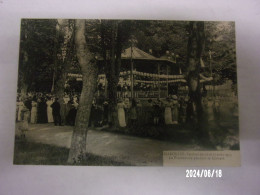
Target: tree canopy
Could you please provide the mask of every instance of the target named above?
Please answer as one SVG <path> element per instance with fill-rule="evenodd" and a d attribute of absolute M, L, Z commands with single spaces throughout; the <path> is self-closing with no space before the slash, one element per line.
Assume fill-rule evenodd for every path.
<path fill-rule="evenodd" d="M 19 66 L 19 76 L 18 89 L 20 90 L 22 82 L 28 84 L 28 91 L 43 91 L 50 92 L 53 80 L 53 74 L 60 72 L 65 63 L 69 63 L 73 67 L 71 71 L 79 69 L 78 63 L 75 54 L 75 48 L 72 35 L 73 31 L 73 20 L 65 20 L 61 21 L 53 19 L 23 19 L 21 22 L 21 36 Z M 187 44 L 189 35 L 188 28 L 189 21 L 172 21 L 122 20 L 114 20 L 121 29 L 120 42 L 122 50 L 129 47 L 132 43 L 131 39 L 135 39 L 135 46 L 144 51 L 150 53 L 156 57 L 160 58 L 166 55 L 177 61 L 177 63 L 185 72 L 187 64 Z M 202 56 L 205 66 L 205 74 L 210 76 L 210 63 L 215 82 L 215 84 L 221 84 L 227 80 L 232 80 L 233 84 L 237 83 L 236 74 L 235 28 L 234 22 L 205 22 L 205 36 L 206 38 L 204 55 Z M 86 20 L 86 28 L 85 33 L 87 42 L 89 49 L 97 58 L 104 57 L 104 52 L 111 51 L 112 39 L 111 35 L 113 20 Z M 103 21 L 104 39 L 102 44 L 101 24 Z M 59 74 L 56 74 L 54 82 L 59 79 Z M 67 56 L 70 60 L 70 63 L 63 59 Z M 115 32 L 116 37 L 118 32 Z"/>

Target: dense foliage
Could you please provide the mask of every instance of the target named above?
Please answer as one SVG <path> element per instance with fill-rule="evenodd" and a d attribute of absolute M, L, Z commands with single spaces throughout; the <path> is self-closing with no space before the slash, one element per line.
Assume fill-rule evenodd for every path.
<path fill-rule="evenodd" d="M 28 91 L 41 91 L 50 92 L 53 84 L 59 79 L 59 74 L 66 63 L 69 63 L 71 72 L 80 72 L 75 53 L 73 43 L 73 20 L 67 20 L 61 24 L 58 20 L 44 19 L 23 19 L 21 22 L 21 36 L 19 66 L 19 75 L 18 90 L 20 91 L 23 83 L 28 86 Z M 183 21 L 152 21 L 138 20 L 134 21 L 128 20 L 116 20 L 117 24 L 122 29 L 120 39 L 122 50 L 134 43 L 138 48 L 159 58 L 167 58 L 177 62 L 184 72 L 187 64 L 187 58 L 188 26 L 189 22 Z M 205 32 L 206 36 L 205 51 L 203 55 L 203 59 L 205 66 L 204 72 L 208 77 L 212 73 L 215 79 L 214 84 L 221 84 L 227 80 L 232 80 L 233 84 L 237 84 L 236 69 L 235 29 L 234 22 L 205 22 Z M 86 38 L 89 49 L 97 58 L 102 59 L 104 56 L 104 52 L 111 52 L 112 44 L 112 20 L 86 20 Z M 101 25 L 102 21 L 105 34 L 104 41 L 102 44 Z M 114 32 L 116 38 L 118 32 Z M 67 56 L 70 60 L 64 60 Z"/>

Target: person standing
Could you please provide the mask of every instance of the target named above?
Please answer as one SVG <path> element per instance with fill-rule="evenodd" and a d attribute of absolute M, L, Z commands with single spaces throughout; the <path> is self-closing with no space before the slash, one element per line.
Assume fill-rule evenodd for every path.
<path fill-rule="evenodd" d="M 161 109 L 160 106 L 161 108 L 160 101 L 159 99 L 155 101 L 153 105 L 153 123 L 154 125 L 158 125 L 159 123 L 159 121 L 161 113 Z"/>
<path fill-rule="evenodd" d="M 30 112 L 29 110 L 25 105 L 21 111 L 23 118 L 22 116 L 22 121 L 20 125 L 19 124 L 19 129 L 21 132 L 21 138 L 25 139 L 25 131 L 26 133 L 29 129 L 28 123 L 30 119 Z"/>
<path fill-rule="evenodd" d="M 125 108 L 124 106 L 125 116 L 125 120 L 127 124 L 130 124 L 131 123 L 129 115 L 131 113 L 129 113 L 131 105 L 129 98 L 125 98 L 123 101 Z"/>
<path fill-rule="evenodd" d="M 75 109 L 75 103 L 74 105 L 72 98 L 68 103 L 68 109 L 69 111 L 67 117 L 67 121 L 68 125 L 74 126 L 75 124 L 75 119 L 77 111 L 76 107 Z"/>
<path fill-rule="evenodd" d="M 186 112 L 186 123 L 189 124 L 194 124 L 192 123 L 196 122 L 196 111 L 195 107 L 196 108 L 194 103 L 191 98 L 189 98 L 187 103 Z"/>
<path fill-rule="evenodd" d="M 103 123 L 103 97 L 101 96 L 99 96 L 96 101 L 97 106 L 96 107 L 97 111 L 96 109 L 96 125 L 94 126 L 101 127 L 102 127 Z"/>
<path fill-rule="evenodd" d="M 53 116 L 52 112 L 53 113 L 52 107 L 51 106 L 53 103 L 52 99 L 49 97 L 46 103 L 47 105 L 47 113 L 48 123 L 50 123 L 54 122 Z"/>
<path fill-rule="evenodd" d="M 118 102 L 117 106 L 118 110 L 118 116 L 119 126 L 122 127 L 126 127 L 125 114 L 125 110 L 124 112 L 125 105 L 122 100 L 121 98 Z"/>
<path fill-rule="evenodd" d="M 31 104 L 32 105 L 31 112 L 31 123 L 34 124 L 37 122 L 37 102 L 36 97 L 34 97 Z"/>
<path fill-rule="evenodd" d="M 105 100 L 103 104 L 103 120 L 105 125 L 109 124 L 108 123 L 109 109 L 109 105 L 108 100 Z"/>
<path fill-rule="evenodd" d="M 132 99 L 132 103 L 130 108 L 129 111 L 129 115 L 130 123 L 131 127 L 136 127 L 137 123 L 137 104 L 135 99 Z"/>
<path fill-rule="evenodd" d="M 165 105 L 165 112 L 164 116 L 165 120 L 165 124 L 168 125 L 173 124 L 172 119 L 172 113 L 171 109 L 172 105 L 171 99 L 168 97 L 167 97 Z"/>
<path fill-rule="evenodd" d="M 51 105 L 52 109 L 52 113 L 54 121 L 55 126 L 60 125 L 61 127 L 61 122 L 60 109 L 60 105 L 58 101 L 58 98 L 55 98 L 55 100 L 53 104 Z"/>
<path fill-rule="evenodd" d="M 172 118 L 173 124 L 178 124 L 178 119 L 179 115 L 178 111 L 179 113 L 179 106 L 178 99 L 176 95 L 173 95 L 172 108 Z"/>
<path fill-rule="evenodd" d="M 38 101 L 37 116 L 37 123 L 46 123 L 48 122 L 47 117 L 47 107 L 46 102 L 44 97 L 40 97 Z"/>
<path fill-rule="evenodd" d="M 69 103 L 70 99 L 68 95 L 65 95 L 63 99 L 64 103 L 63 118 L 62 120 L 64 121 L 62 121 L 66 126 L 67 122 L 67 118 L 70 108 Z"/>
<path fill-rule="evenodd" d="M 153 114 L 153 103 L 152 99 L 148 99 L 148 100 L 144 106 L 145 108 L 145 114 L 143 114 L 144 116 L 143 115 L 144 119 L 144 124 L 147 124 L 145 125 L 150 124 L 148 125 L 152 124 Z"/>
<path fill-rule="evenodd" d="M 23 112 L 21 112 L 24 107 L 24 104 L 21 97 L 20 96 L 18 103 L 17 102 L 18 110 L 18 115 L 17 119 L 18 121 L 22 121 L 21 113 Z"/>
<path fill-rule="evenodd" d="M 145 120 L 143 108 L 143 106 L 140 100 L 139 99 L 135 99 L 136 103 L 136 107 L 137 121 L 137 125 L 140 126 L 144 124 Z"/>
<path fill-rule="evenodd" d="M 60 106 L 61 106 L 60 110 L 61 120 L 61 124 L 64 125 L 66 124 L 66 116 L 67 102 L 65 102 L 65 97 L 63 97 L 62 99 L 61 97 Z"/>
<path fill-rule="evenodd" d="M 188 98 L 181 98 L 180 104 L 179 115 L 180 115 L 179 118 L 180 123 L 185 123 L 186 121 L 186 113 Z"/>

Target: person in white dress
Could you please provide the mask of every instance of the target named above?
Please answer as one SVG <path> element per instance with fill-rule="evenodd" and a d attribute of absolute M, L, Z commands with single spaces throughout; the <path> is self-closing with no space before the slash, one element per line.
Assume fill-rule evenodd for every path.
<path fill-rule="evenodd" d="M 50 98 L 49 97 L 46 103 L 47 105 L 47 113 L 48 123 L 50 123 L 54 122 L 52 111 L 52 109 L 51 105 L 53 104 L 53 100 Z"/>
<path fill-rule="evenodd" d="M 166 99 L 165 108 L 165 115 L 164 113 L 165 120 L 165 124 L 168 125 L 173 124 L 172 117 L 172 112 L 171 107 L 172 109 L 172 103 L 170 98 L 168 98 Z"/>
<path fill-rule="evenodd" d="M 25 105 L 21 111 L 23 116 L 22 118 L 22 122 L 19 125 L 18 129 L 20 130 L 21 138 L 25 139 L 25 134 L 29 129 L 28 120 L 29 122 L 30 116 L 30 112 L 29 110 Z"/>
<path fill-rule="evenodd" d="M 34 98 L 32 101 L 31 117 L 31 120 L 30 120 L 32 124 L 35 124 L 37 121 L 37 100 Z"/>
<path fill-rule="evenodd" d="M 125 107 L 125 105 L 121 99 L 120 99 L 117 105 L 118 112 L 118 116 L 119 126 L 122 127 L 126 127 L 125 113 L 124 109 Z"/>

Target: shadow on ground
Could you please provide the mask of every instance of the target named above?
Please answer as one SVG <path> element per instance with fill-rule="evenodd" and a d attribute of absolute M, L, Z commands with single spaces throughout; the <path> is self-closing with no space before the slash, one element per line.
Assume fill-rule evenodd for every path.
<path fill-rule="evenodd" d="M 15 142 L 14 157 L 13 163 L 17 165 L 68 165 L 67 160 L 69 152 L 68 148 L 54 146 L 45 144 L 29 142 L 25 140 L 21 140 L 20 138 L 16 138 Z M 81 165 L 86 166 L 84 165 L 93 166 L 130 166 L 130 164 L 127 164 L 123 162 L 119 162 L 115 160 L 111 157 L 103 157 L 89 153 L 87 153 L 85 157 L 77 164 L 74 165 Z"/>

